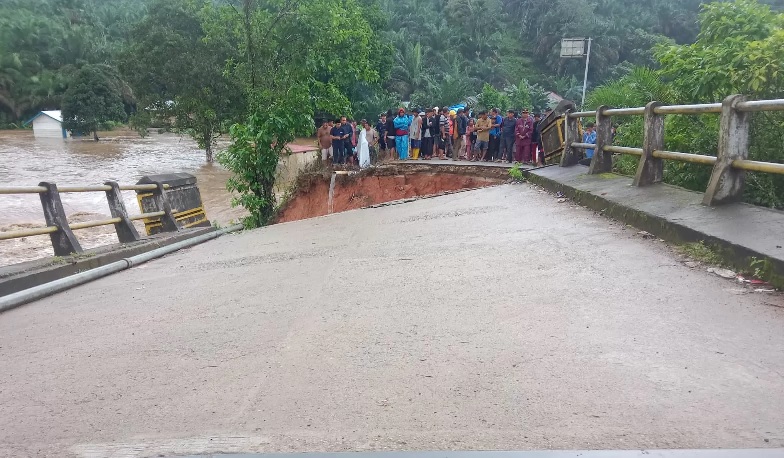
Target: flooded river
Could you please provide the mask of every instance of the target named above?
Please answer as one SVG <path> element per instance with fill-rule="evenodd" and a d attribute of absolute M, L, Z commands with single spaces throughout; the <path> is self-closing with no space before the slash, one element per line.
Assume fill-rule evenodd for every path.
<path fill-rule="evenodd" d="M 208 219 L 223 226 L 245 215 L 242 208 L 231 208 L 231 196 L 224 186 L 230 173 L 218 165 L 206 163 L 204 151 L 199 149 L 194 141 L 185 135 L 151 133 L 147 138 L 141 138 L 133 131 L 119 131 L 104 133 L 100 142 L 78 139 L 36 139 L 29 130 L 21 131 L 0 131 L 0 186 L 33 186 L 42 181 L 50 181 L 60 185 L 95 185 L 110 180 L 125 184 L 134 184 L 144 175 L 172 172 L 187 172 L 196 176 Z M 22 195 L 0 195 L 0 231 L 16 230 L 45 225 L 39 198 L 36 194 Z M 53 255 L 48 235 L 0 241 L 0 266 Z M 108 217 L 109 213 L 105 195 L 101 193 L 69 193 L 60 195 L 70 222 L 88 221 Z M 81 230 L 74 232 L 84 249 L 117 242 L 112 226 Z M 286 159 L 281 164 L 283 185 L 297 173 L 297 161 Z M 126 207 L 131 215 L 140 213 L 134 192 L 123 192 Z"/>

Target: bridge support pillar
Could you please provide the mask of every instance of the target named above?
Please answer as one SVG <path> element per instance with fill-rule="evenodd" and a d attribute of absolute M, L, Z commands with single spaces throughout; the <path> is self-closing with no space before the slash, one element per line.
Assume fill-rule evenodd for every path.
<path fill-rule="evenodd" d="M 714 166 L 707 190 L 703 199 L 703 205 L 714 205 L 741 200 L 745 181 L 745 171 L 732 168 L 733 161 L 747 159 L 748 155 L 749 140 L 750 114 L 738 110 L 736 105 L 747 100 L 744 95 L 733 95 L 726 98 L 722 103 L 717 160 Z"/>
<path fill-rule="evenodd" d="M 119 218 L 122 220 L 114 225 L 118 238 L 121 243 L 128 243 L 137 241 L 141 238 L 130 220 L 119 188 L 119 184 L 113 181 L 104 182 L 113 189 L 106 191 L 107 200 L 112 218 Z"/>
<path fill-rule="evenodd" d="M 603 151 L 603 147 L 612 145 L 612 119 L 604 114 L 604 110 L 610 108 L 606 106 L 599 106 L 596 110 L 596 130 L 597 134 L 596 141 L 596 145 L 589 169 L 589 174 L 598 174 L 610 172 L 612 169 L 612 153 Z"/>
<path fill-rule="evenodd" d="M 55 226 L 59 230 L 50 234 L 50 236 L 55 256 L 66 256 L 83 251 L 78 241 L 70 228 L 61 200 L 56 184 L 48 182 L 42 182 L 38 185 L 47 189 L 47 191 L 39 194 L 47 226 Z"/>
<path fill-rule="evenodd" d="M 572 148 L 571 144 L 575 142 L 580 142 L 578 126 L 578 119 L 569 117 L 571 110 L 564 113 L 564 119 L 565 125 L 564 130 L 565 134 L 564 139 L 564 148 L 561 158 L 560 167 L 566 167 L 576 165 L 580 159 L 577 149 Z"/>
<path fill-rule="evenodd" d="M 179 227 L 175 218 L 170 204 L 164 193 L 165 192 L 163 183 L 159 182 L 155 182 L 157 189 L 152 191 L 154 200 L 159 211 L 163 211 L 165 214 L 161 217 L 162 231 L 167 232 L 175 232 L 179 231 Z"/>
<path fill-rule="evenodd" d="M 664 116 L 655 113 L 656 107 L 662 106 L 661 102 L 652 101 L 645 106 L 644 123 L 643 153 L 639 161 L 637 170 L 633 184 L 635 186 L 645 186 L 661 182 L 663 179 L 663 163 L 662 159 L 655 158 L 653 154 L 655 150 L 663 150 L 664 146 Z"/>

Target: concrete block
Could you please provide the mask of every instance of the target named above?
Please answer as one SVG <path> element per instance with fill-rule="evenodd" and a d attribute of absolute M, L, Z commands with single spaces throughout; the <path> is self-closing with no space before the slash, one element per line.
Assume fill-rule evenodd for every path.
<path fill-rule="evenodd" d="M 737 160 L 748 159 L 750 113 L 738 111 L 736 107 L 740 103 L 746 101 L 746 97 L 742 95 L 733 95 L 728 97 L 723 101 L 720 125 L 717 162 L 715 163 L 708 187 L 703 199 L 703 205 L 714 205 L 741 200 L 745 181 L 745 171 L 732 168 L 732 161 Z"/>

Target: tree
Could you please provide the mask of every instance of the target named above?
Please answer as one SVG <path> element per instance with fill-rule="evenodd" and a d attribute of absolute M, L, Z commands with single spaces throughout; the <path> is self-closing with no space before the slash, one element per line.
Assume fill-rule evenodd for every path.
<path fill-rule="evenodd" d="M 391 72 L 391 76 L 388 85 L 392 88 L 405 100 L 410 100 L 411 95 L 417 91 L 430 89 L 430 77 L 426 72 L 424 65 L 422 46 L 420 42 L 413 45 L 406 43 L 402 49 L 396 51 L 395 56 L 395 62 Z"/>
<path fill-rule="evenodd" d="M 232 145 L 218 156 L 219 162 L 234 173 L 228 183 L 229 190 L 240 194 L 234 202 L 248 209 L 250 216 L 244 220 L 247 227 L 269 224 L 273 216 L 276 202 L 274 187 L 280 155 L 286 152 L 289 144 L 296 136 L 313 132 L 313 112 L 346 113 L 350 110 L 349 91 L 361 84 L 373 85 L 378 83 L 378 72 L 372 67 L 373 34 L 362 14 L 361 5 L 352 0 L 312 0 L 307 2 L 279 1 L 262 2 L 244 1 L 241 9 L 223 8 L 209 25 L 209 40 L 240 43 L 239 50 L 243 58 L 229 62 L 229 73 L 243 83 L 244 93 L 249 100 L 249 113 L 243 121 L 231 126 Z"/>
<path fill-rule="evenodd" d="M 123 105 L 122 93 L 116 85 L 99 66 L 87 65 L 80 69 L 64 94 L 62 106 L 63 127 L 72 131 L 86 133 L 92 132 L 95 142 L 99 140 L 97 132 L 101 124 L 113 121 L 121 122 L 127 118 Z"/>
<path fill-rule="evenodd" d="M 695 43 L 688 45 L 661 46 L 656 49 L 656 55 L 662 66 L 662 73 L 680 93 L 695 101 L 714 101 L 733 93 L 744 93 L 760 97 L 779 97 L 784 89 L 784 74 L 781 70 L 781 64 L 784 60 L 784 14 L 776 14 L 767 6 L 752 0 L 737 0 L 733 2 L 719 2 L 706 4 L 700 16 L 700 30 Z"/>
<path fill-rule="evenodd" d="M 489 84 L 485 83 L 482 89 L 482 91 L 478 98 L 478 108 L 482 110 L 489 110 L 496 108 L 503 111 L 509 107 L 509 100 L 507 96 L 493 87 Z"/>
<path fill-rule="evenodd" d="M 233 173 L 227 184 L 228 189 L 239 194 L 233 204 L 243 206 L 250 214 L 244 221 L 246 227 L 258 227 L 270 223 L 273 215 L 276 201 L 274 190 L 280 156 L 286 151 L 287 145 L 299 135 L 308 134 L 312 129 L 313 121 L 310 113 L 302 108 L 308 106 L 308 95 L 301 86 L 298 90 L 291 90 L 272 100 L 272 105 L 266 106 L 264 110 L 255 110 L 244 122 L 233 125 L 230 131 L 232 142 L 228 149 L 218 155 L 219 162 Z"/>
<path fill-rule="evenodd" d="M 61 107 L 62 97 L 70 82 L 80 68 L 86 64 L 106 64 L 112 61 L 118 50 L 124 46 L 127 36 L 124 32 L 144 14 L 146 1 L 112 0 L 39 0 L 32 2 L 21 0 L 2 0 L 0 4 L 0 125 L 8 123 L 16 124 L 42 109 L 56 109 Z"/>
<path fill-rule="evenodd" d="M 372 125 L 382 112 L 386 112 L 391 107 L 396 107 L 401 105 L 400 98 L 396 93 L 384 90 L 378 83 L 365 83 L 363 82 L 355 86 L 350 95 L 351 104 L 351 111 L 353 112 L 355 119 L 367 119 Z M 414 104 L 414 98 L 412 95 L 411 104 L 415 106 L 420 106 Z"/>
<path fill-rule="evenodd" d="M 781 71 L 781 63 L 784 59 L 784 14 L 774 12 L 766 5 L 750 0 L 738 0 L 731 2 L 717 2 L 704 5 L 700 17 L 700 29 L 694 44 L 659 46 L 655 51 L 660 70 L 637 68 L 622 78 L 594 90 L 588 98 L 588 106 L 608 105 L 617 107 L 642 106 L 653 100 L 669 103 L 694 103 L 717 102 L 729 95 L 741 93 L 752 99 L 780 98 L 784 93 L 784 75 Z M 719 124 L 719 117 L 674 115 L 666 118 L 665 149 L 715 156 Z M 757 113 L 752 116 L 749 151 L 749 157 L 754 160 L 781 163 L 784 159 L 781 151 L 783 116 L 779 113 Z M 771 174 L 748 173 L 744 195 L 746 202 L 784 209 L 784 177 Z M 663 181 L 703 192 L 710 177 L 710 168 L 694 164 L 666 161 Z M 643 130 L 641 117 L 622 121 L 618 128 L 617 143 L 624 146 L 640 146 Z M 622 158 L 615 163 L 621 172 L 633 173 L 637 160 Z"/>
<path fill-rule="evenodd" d="M 234 122 L 240 119 L 245 109 L 244 91 L 240 81 L 225 73 L 226 62 L 241 58 L 236 46 L 225 41 L 208 39 L 202 20 L 219 14 L 208 2 L 196 0 L 158 0 L 150 6 L 149 14 L 131 31 L 131 42 L 123 55 L 121 67 L 138 97 L 142 112 L 132 121 L 143 130 L 153 119 L 168 125 L 178 131 L 188 133 L 206 153 L 206 162 L 212 162 L 215 141 Z"/>

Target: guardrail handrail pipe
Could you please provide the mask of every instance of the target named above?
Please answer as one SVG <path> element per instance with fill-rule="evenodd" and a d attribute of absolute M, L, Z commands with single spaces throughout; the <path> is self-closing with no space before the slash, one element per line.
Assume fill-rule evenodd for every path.
<path fill-rule="evenodd" d="M 600 173 L 611 168 L 610 158 L 612 153 L 640 156 L 634 181 L 634 186 L 643 186 L 661 182 L 663 178 L 663 160 L 669 160 L 713 166 L 713 171 L 703 201 L 706 206 L 739 200 L 742 195 L 746 171 L 780 174 L 784 175 L 784 164 L 748 160 L 750 113 L 765 111 L 784 111 L 784 99 L 748 101 L 741 95 L 728 96 L 722 103 L 712 103 L 677 105 L 667 105 L 654 101 L 643 107 L 619 108 L 599 107 L 596 111 L 568 112 L 563 115 L 564 129 L 563 152 L 560 165 L 564 167 L 575 165 L 579 161 L 578 149 L 596 149 L 588 173 Z M 665 116 L 673 114 L 694 115 L 721 113 L 717 156 L 684 153 L 664 150 L 664 132 Z M 599 134 L 610 124 L 610 116 L 629 116 L 640 115 L 645 116 L 643 148 L 613 146 Z M 589 145 L 578 141 L 578 120 L 585 117 L 597 117 L 597 145 Z"/>

